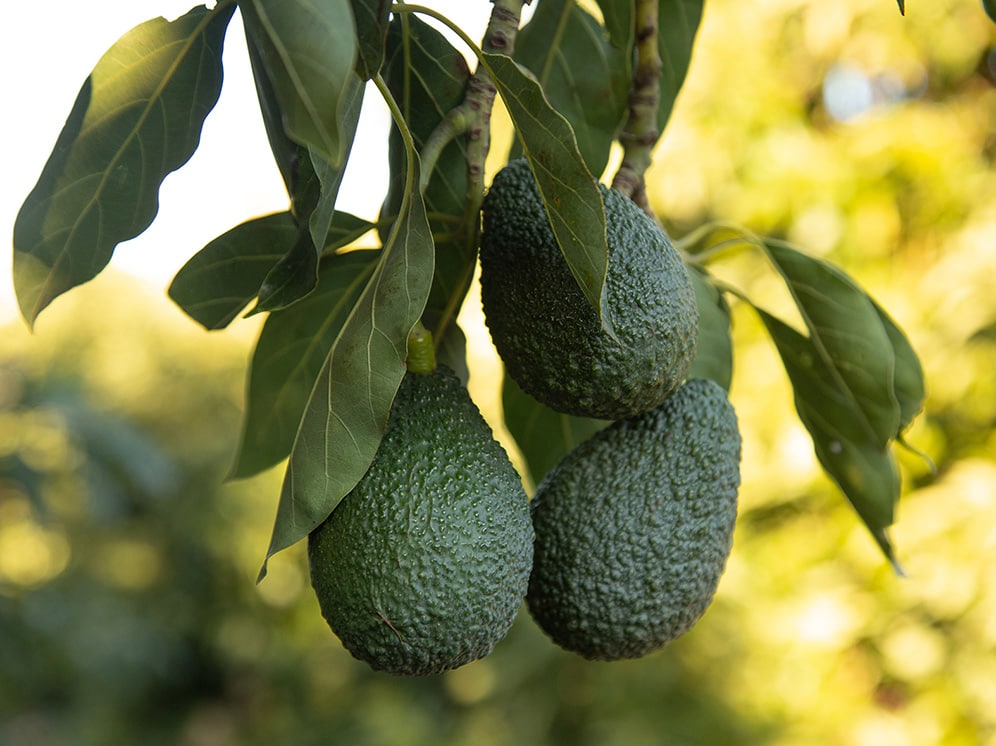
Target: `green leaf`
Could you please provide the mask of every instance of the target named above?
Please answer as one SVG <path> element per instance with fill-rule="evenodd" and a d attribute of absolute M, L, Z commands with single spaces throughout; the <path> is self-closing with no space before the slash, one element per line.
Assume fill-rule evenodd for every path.
<path fill-rule="evenodd" d="M 332 165 L 341 165 L 345 157 L 344 118 L 357 49 L 355 26 L 349 0 L 247 0 L 240 5 L 247 32 L 258 49 L 280 107 L 286 134 L 298 144 L 312 148 Z"/>
<path fill-rule="evenodd" d="M 781 242 L 766 240 L 763 246 L 775 267 L 785 280 L 807 326 L 810 338 L 822 361 L 837 379 L 839 388 L 853 399 L 854 428 L 861 428 L 874 443 L 883 448 L 899 431 L 901 414 L 895 391 L 896 355 L 878 309 L 865 293 L 842 271 L 826 262 L 806 255 Z"/>
<path fill-rule="evenodd" d="M 508 56 L 484 53 L 482 58 L 507 108 L 537 182 L 555 236 L 572 274 L 607 331 L 612 332 L 612 324 L 604 305 L 605 281 L 608 263 L 604 206 L 598 186 L 580 155 L 570 123 L 551 107 L 536 79 Z"/>
<path fill-rule="evenodd" d="M 292 307 L 270 314 L 262 329 L 250 363 L 245 415 L 239 450 L 231 476 L 235 478 L 247 477 L 276 464 L 290 453 L 295 435 L 310 394 L 328 353 L 374 270 L 379 256 L 379 251 L 364 250 L 326 257 L 322 263 L 319 282 L 315 292 Z"/>
<path fill-rule="evenodd" d="M 611 43 L 626 54 L 627 59 L 631 58 L 635 40 L 635 0 L 596 0 L 603 17 L 605 27 L 608 32 Z"/>
<path fill-rule="evenodd" d="M 983 7 L 985 11 L 991 20 L 996 24 L 996 0 L 982 0 Z"/>
<path fill-rule="evenodd" d="M 409 187 L 399 215 L 370 280 L 329 351 L 307 403 L 293 446 L 279 501 L 277 514 L 267 558 L 301 539 L 323 521 L 369 468 L 382 438 L 393 399 L 405 372 L 407 336 L 425 308 L 433 273 L 433 242 L 426 212 L 418 188 L 418 162 L 413 152 L 409 168 Z M 265 561 L 259 579 L 266 574 Z"/>
<path fill-rule="evenodd" d="M 391 4 L 390 0 L 350 0 L 356 24 L 359 52 L 356 64 L 356 72 L 364 79 L 370 79 L 380 71 L 385 55 L 385 39 L 388 27 Z"/>
<path fill-rule="evenodd" d="M 213 240 L 186 263 L 174 278 L 169 289 L 169 297 L 193 319 L 210 330 L 225 328 L 257 294 L 261 283 L 299 233 L 290 212 L 281 212 L 254 219 L 241 224 Z M 324 254 L 353 242 L 373 227 L 369 222 L 344 212 L 337 212 L 324 244 Z"/>
<path fill-rule="evenodd" d="M 414 16 L 403 16 L 393 20 L 388 34 L 385 79 L 394 97 L 400 104 L 416 146 L 420 150 L 446 114 L 461 103 L 470 74 L 464 57 L 437 31 Z M 435 274 L 423 322 L 432 331 L 437 348 L 448 326 L 453 322 L 472 279 L 476 258 L 476 241 L 471 234 L 476 224 L 468 225 L 467 206 L 467 169 L 465 139 L 459 136 L 450 142 L 441 153 L 423 196 L 434 235 L 448 236 L 436 242 Z M 386 216 L 395 215 L 405 195 L 404 171 L 405 152 L 400 132 L 392 130 L 389 142 L 389 160 L 392 177 L 381 213 Z"/>
<path fill-rule="evenodd" d="M 225 328 L 256 295 L 263 280 L 295 239 L 297 231 L 294 220 L 289 212 L 280 212 L 245 222 L 214 239 L 183 266 L 172 281 L 168 291 L 169 297 L 193 319 L 209 330 Z"/>
<path fill-rule="evenodd" d="M 313 148 L 308 148 L 308 158 L 319 183 L 319 193 L 314 207 L 307 212 L 299 214 L 299 222 L 307 215 L 308 227 L 314 246 L 320 249 L 333 221 L 335 210 L 334 206 L 343 180 L 347 160 L 351 151 L 361 111 L 365 88 L 363 82 L 355 75 L 350 75 L 343 96 L 343 139 L 345 151 L 344 162 L 340 165 L 334 165 L 326 160 Z"/>
<path fill-rule="evenodd" d="M 663 131 L 673 110 L 676 99 L 686 77 L 692 55 L 695 38 L 700 24 L 705 0 L 660 0 L 659 11 L 659 29 L 658 42 L 662 65 L 660 84 L 660 100 L 658 114 L 658 130 Z"/>
<path fill-rule="evenodd" d="M 503 399 L 504 421 L 526 462 L 533 485 L 538 485 L 546 474 L 564 456 L 576 446 L 609 424 L 605 421 L 562 414 L 550 409 L 527 394 L 506 374 L 503 385 Z"/>
<path fill-rule="evenodd" d="M 318 279 L 318 262 L 335 213 L 334 207 L 346 166 L 333 166 L 312 148 L 298 147 L 299 162 L 307 164 L 305 181 L 300 183 L 301 194 L 292 193 L 292 211 L 300 227 L 297 239 L 264 280 L 259 290 L 259 302 L 253 312 L 272 311 L 290 306 L 314 290 Z M 357 76 L 351 74 L 345 98 L 346 110 L 343 135 L 347 154 L 351 149 L 362 103 L 364 86 Z"/>
<path fill-rule="evenodd" d="M 924 374 L 920 361 L 909 340 L 893 319 L 874 300 L 869 297 L 879 316 L 891 343 L 895 359 L 895 372 L 893 382 L 893 390 L 900 408 L 900 417 L 897 436 L 903 432 L 922 409 L 925 396 L 925 387 Z"/>
<path fill-rule="evenodd" d="M 802 422 L 812 437 L 816 454 L 823 467 L 844 493 L 888 559 L 896 566 L 893 549 L 886 530 L 893 522 L 900 491 L 899 476 L 891 450 L 864 428 L 855 429 L 853 423 L 863 421 L 864 413 L 857 405 L 853 394 L 843 386 L 836 370 L 826 363 L 820 349 L 811 340 L 761 309 L 756 309 L 774 341 L 793 387 L 796 409 Z"/>
<path fill-rule="evenodd" d="M 516 38 L 515 59 L 535 75 L 553 107 L 571 123 L 582 156 L 592 174 L 601 174 L 607 162 L 610 148 L 627 115 L 630 84 L 630 56 L 611 44 L 602 26 L 573 0 L 544 0 Z"/>
<path fill-rule="evenodd" d="M 731 321 L 729 307 L 724 297 L 708 279 L 708 274 L 698 268 L 689 268 L 688 272 L 695 292 L 697 305 L 699 310 L 699 323 L 695 357 L 687 378 L 710 378 L 729 392 L 732 381 L 733 351 L 730 330 Z"/>
<path fill-rule="evenodd" d="M 32 326 L 39 313 L 60 294 L 95 277 L 107 265 L 117 244 L 139 235 L 150 225 L 158 209 L 158 189 L 167 174 L 185 164 L 197 147 L 204 119 L 216 103 L 222 85 L 222 51 L 224 35 L 235 5 L 223 2 L 211 11 L 199 6 L 171 23 L 160 17 L 141 24 L 122 36 L 101 58 L 82 87 L 71 112 L 38 181 L 20 209 L 14 228 L 13 278 L 21 313 Z"/>

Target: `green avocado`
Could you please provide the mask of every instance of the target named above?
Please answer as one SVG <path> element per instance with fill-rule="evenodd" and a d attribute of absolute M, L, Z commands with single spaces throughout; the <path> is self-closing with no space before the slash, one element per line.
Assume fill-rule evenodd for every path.
<path fill-rule="evenodd" d="M 509 630 L 525 595 L 532 559 L 533 535 L 528 502 L 518 474 L 456 375 L 441 366 L 427 374 L 407 373 L 397 394 L 381 445 L 368 472 L 309 538 L 308 550 L 312 583 L 326 621 L 347 649 L 376 670 L 403 675 L 437 674 L 486 656 Z"/>
<path fill-rule="evenodd" d="M 694 357 L 698 320 L 695 294 L 684 265 L 663 230 L 636 205 L 617 191 L 601 187 L 606 213 L 609 260 L 606 281 L 605 303 L 616 337 L 607 334 L 570 271 L 556 241 L 531 169 L 525 160 L 512 161 L 496 175 L 483 203 L 480 247 L 482 304 L 492 340 L 511 377 L 530 395 L 558 412 L 603 419 L 621 419 L 658 406 L 685 378 Z"/>
<path fill-rule="evenodd" d="M 537 489 L 531 508 L 536 535 L 534 561 L 527 597 L 529 611 L 541 628 L 560 646 L 590 659 L 610 660 L 639 657 L 652 652 L 689 630 L 709 606 L 730 553 L 737 508 L 741 441 L 736 416 L 722 388 L 710 380 L 696 379 L 683 384 L 662 406 L 608 427 L 574 449 L 549 473 Z"/>

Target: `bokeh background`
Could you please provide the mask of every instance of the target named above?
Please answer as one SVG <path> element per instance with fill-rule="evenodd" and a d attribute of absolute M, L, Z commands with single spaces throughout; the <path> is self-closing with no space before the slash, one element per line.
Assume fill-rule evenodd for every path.
<path fill-rule="evenodd" d="M 847 269 L 906 329 L 925 365 L 929 399 L 907 438 L 936 464 L 901 451 L 904 491 L 893 536 L 906 577 L 895 575 L 840 494 L 819 472 L 778 359 L 748 308 L 734 306 L 736 371 L 732 394 L 744 431 L 743 488 L 734 550 L 715 603 L 691 633 L 645 660 L 607 664 L 588 663 L 551 645 L 524 612 L 491 657 L 442 676 L 408 681 L 374 673 L 347 654 L 319 617 L 301 544 L 277 556 L 264 583 L 254 585 L 275 512 L 280 469 L 240 483 L 224 481 L 238 441 L 245 369 L 258 321 L 239 321 L 226 332 L 207 334 L 170 305 L 150 265 L 173 272 L 211 236 L 258 212 L 284 208 L 273 166 L 248 174 L 237 152 L 226 176 L 254 192 L 215 188 L 214 201 L 172 209 L 168 198 L 141 257 L 68 294 L 43 314 L 33 335 L 10 312 L 0 328 L 0 744 L 475 744 L 823 744 L 863 746 L 996 744 L 996 172 L 996 37 L 977 0 L 908 0 L 905 20 L 890 0 L 709 0 L 688 80 L 650 175 L 653 205 L 677 237 L 712 219 L 734 220 L 760 233 L 783 236 Z M 35 180 L 87 67 L 128 26 L 107 20 L 79 70 L 38 68 L 37 77 L 61 95 L 56 116 L 29 115 L 24 69 L 4 68 L 4 87 L 21 95 L 14 117 L 32 120 L 14 134 L 45 141 L 31 170 L 6 179 L 1 205 L 5 228 Z M 499 370 L 473 295 L 460 318 L 471 339 L 472 393 L 500 434 Z M 777 280 L 747 255 L 721 265 L 725 278 L 777 304 Z M 373 144 L 360 152 L 365 162 L 381 165 L 385 154 Z M 135 3 L 139 20 L 165 11 L 151 3 Z M 217 223 L 190 238 L 202 212 Z M 6 276 L 0 293 L 9 312 L 13 290 Z M 3 148 L 13 156 L 19 142 L 5 135 Z M 163 188 L 181 191 L 182 171 Z"/>

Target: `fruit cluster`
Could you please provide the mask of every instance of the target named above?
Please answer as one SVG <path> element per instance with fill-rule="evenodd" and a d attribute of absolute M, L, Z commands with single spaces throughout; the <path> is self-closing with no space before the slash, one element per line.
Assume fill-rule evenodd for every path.
<path fill-rule="evenodd" d="M 608 332 L 574 280 L 555 240 L 534 177 L 526 161 L 513 161 L 497 175 L 484 201 L 480 257 L 482 301 L 491 337 L 511 377 L 539 402 L 559 412 L 615 421 L 566 455 L 540 482 L 530 505 L 513 466 L 457 378 L 442 367 L 408 372 L 398 393 L 382 443 L 368 473 L 308 540 L 312 579 L 325 619 L 351 652 L 378 670 L 412 675 L 442 672 L 486 655 L 510 628 L 524 597 L 535 621 L 559 645 L 593 660 L 642 657 L 690 629 L 710 604 L 730 551 L 736 514 L 741 442 L 736 417 L 723 388 L 709 380 L 685 380 L 695 354 L 698 312 L 686 268 L 664 232 L 625 196 L 603 187 L 609 255 L 604 307 L 613 327 Z"/>

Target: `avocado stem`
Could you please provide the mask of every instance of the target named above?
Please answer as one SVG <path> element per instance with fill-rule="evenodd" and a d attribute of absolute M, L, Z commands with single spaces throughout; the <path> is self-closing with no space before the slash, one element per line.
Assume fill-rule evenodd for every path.
<path fill-rule="evenodd" d="M 408 335 L 406 364 L 409 372 L 417 374 L 430 374 L 436 369 L 436 360 L 432 334 L 419 320 Z"/>
<path fill-rule="evenodd" d="M 646 192 L 645 175 L 652 162 L 652 150 L 660 136 L 658 117 L 662 64 L 659 47 L 659 23 L 658 0 L 637 0 L 635 25 L 637 61 L 633 72 L 627 120 L 618 138 L 623 148 L 623 158 L 611 186 L 629 197 L 651 217 L 655 217 L 650 207 Z"/>

